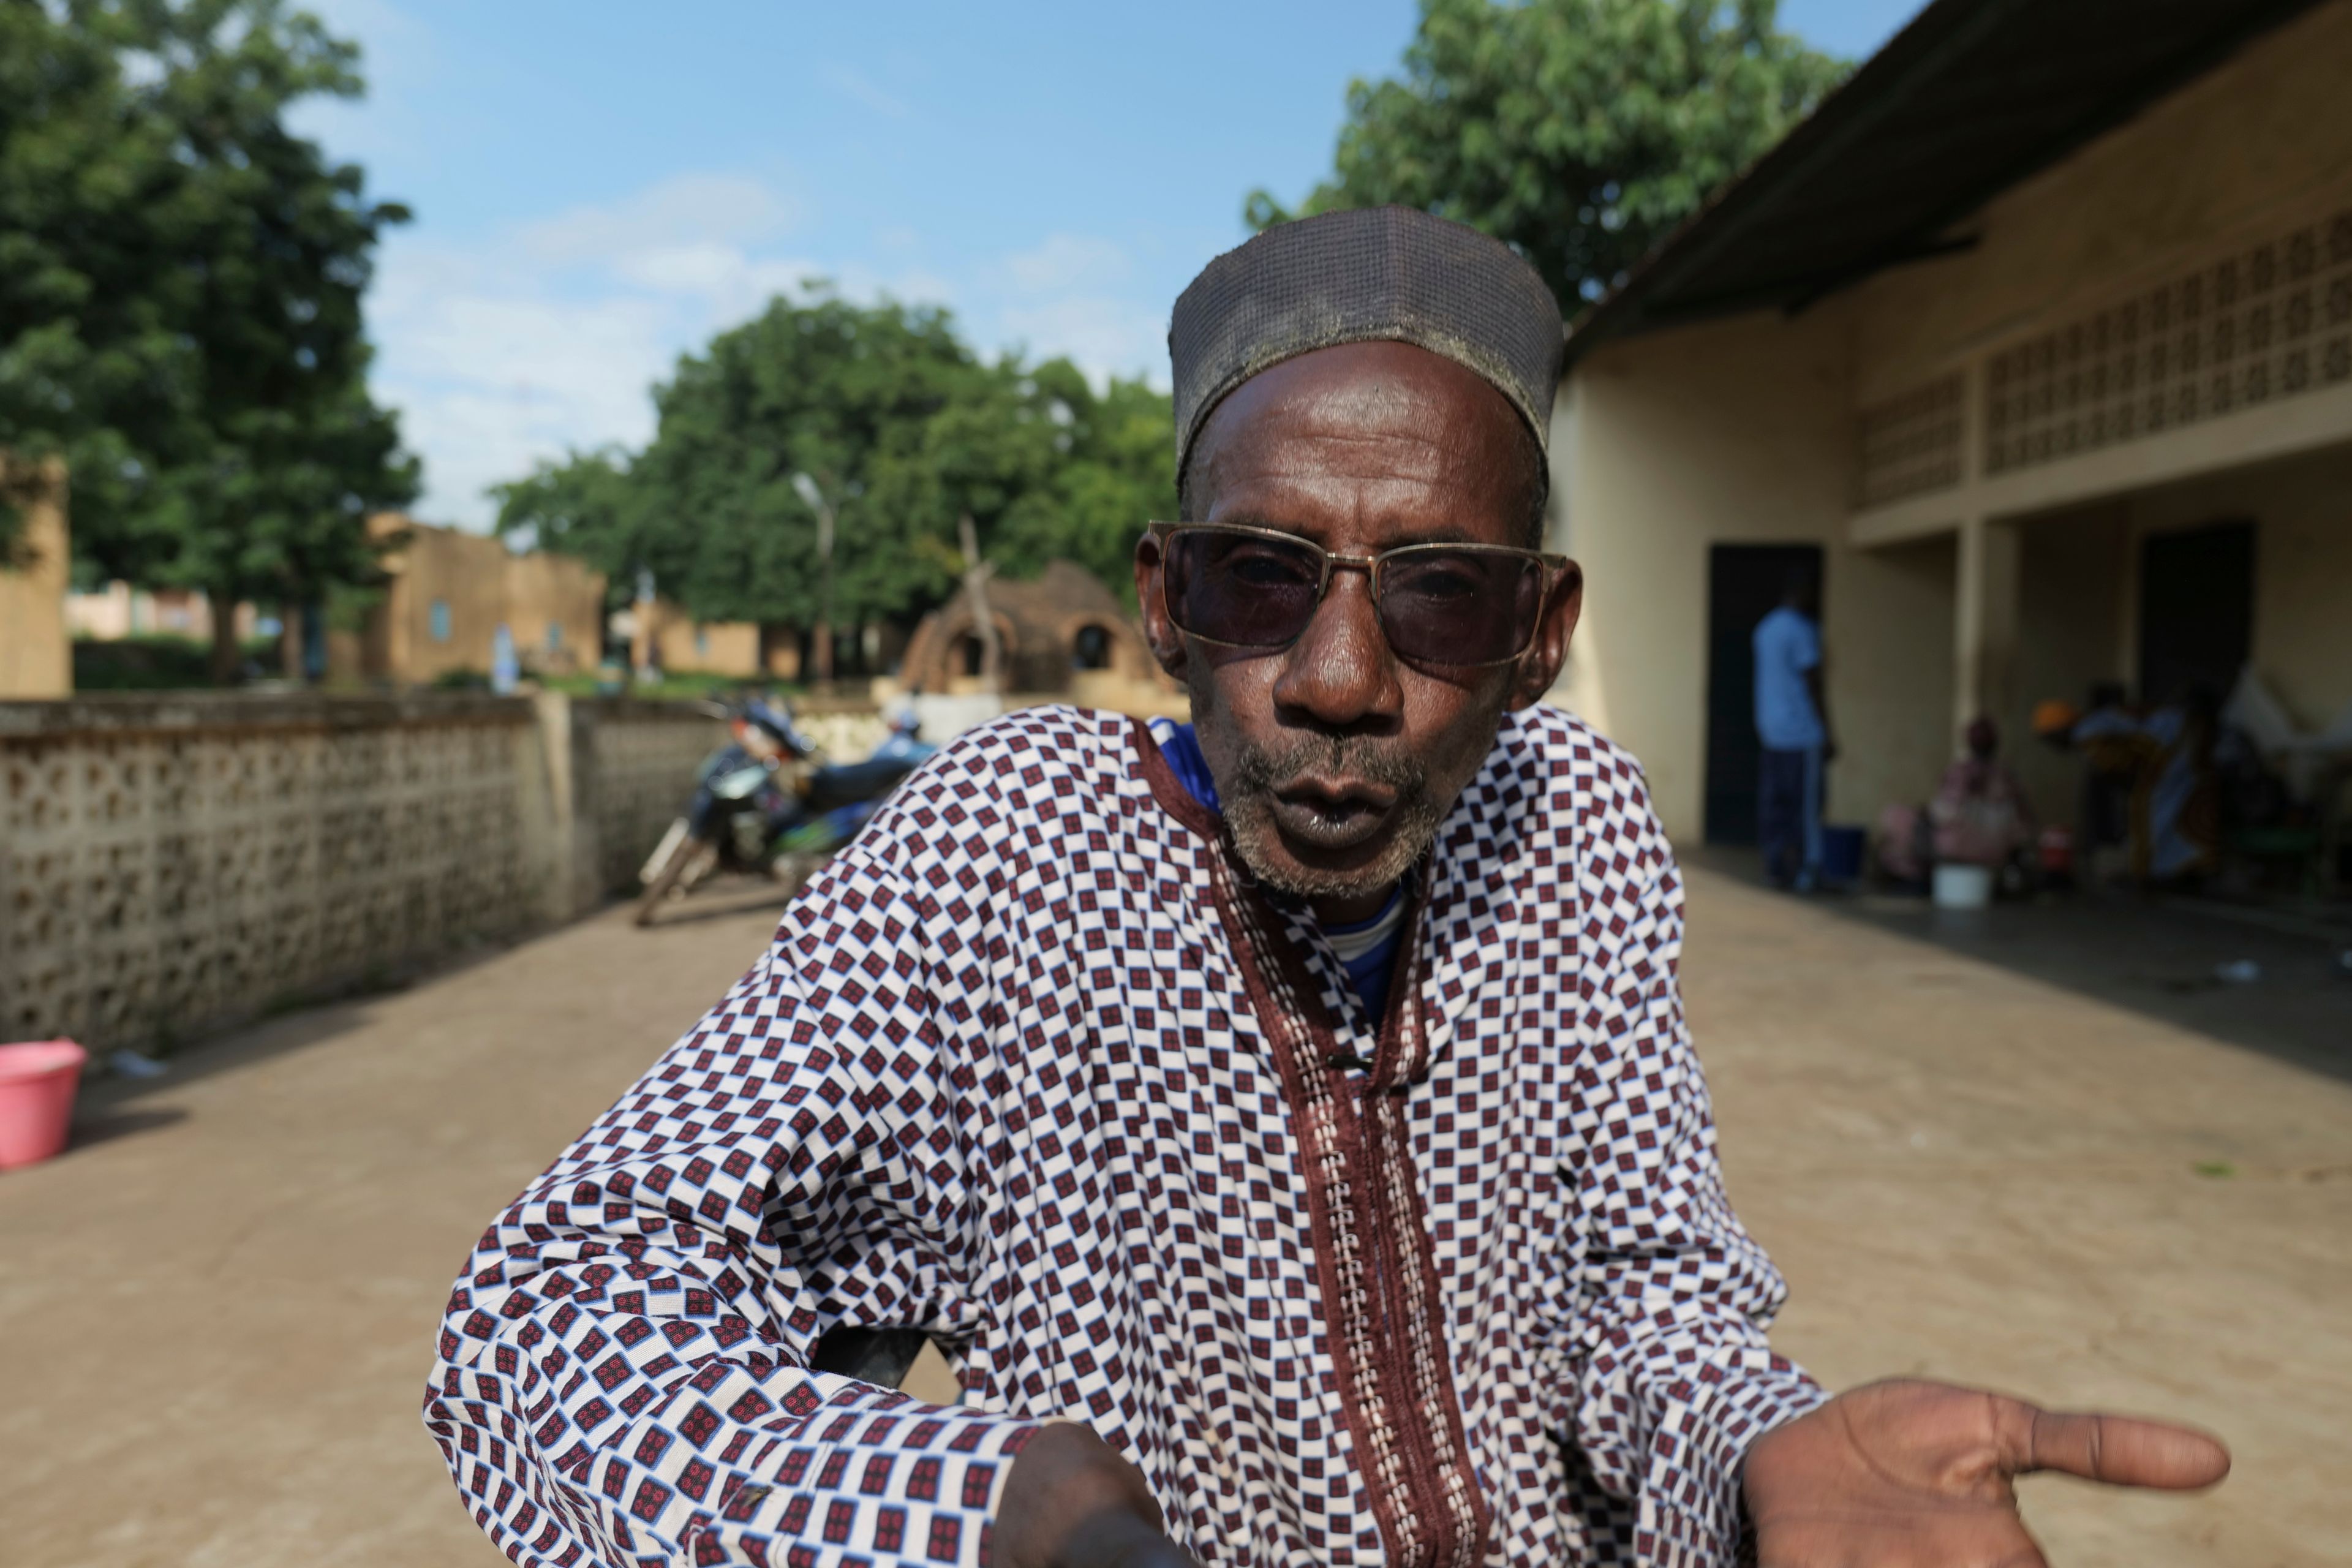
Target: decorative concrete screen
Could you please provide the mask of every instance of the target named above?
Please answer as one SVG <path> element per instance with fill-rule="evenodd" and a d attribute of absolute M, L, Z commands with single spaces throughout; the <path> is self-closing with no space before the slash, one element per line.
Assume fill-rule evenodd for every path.
<path fill-rule="evenodd" d="M 2294 228 L 1992 356 L 1988 364 L 1984 458 L 1988 474 L 2022 468 L 2352 379 L 2352 209 Z"/>
<path fill-rule="evenodd" d="M 92 1047 L 171 1042 L 271 1006 L 372 980 L 472 941 L 504 937 L 583 911 L 635 869 L 690 785 L 694 765 L 721 731 L 705 713 L 678 705 L 456 695 L 354 697 L 180 695 L 0 704 L 0 1038 L 75 1037 Z"/>
<path fill-rule="evenodd" d="M 577 707 L 574 714 L 590 714 L 588 757 L 593 784 L 581 795 L 593 819 L 598 892 L 621 892 L 633 886 L 636 873 L 671 822 L 685 812 L 698 765 L 724 737 L 723 725 L 688 705 L 617 700 Z"/>
<path fill-rule="evenodd" d="M 1958 485 L 1960 479 L 1962 378 L 1956 373 L 1863 410 L 1857 419 L 1856 506 L 1872 507 Z"/>

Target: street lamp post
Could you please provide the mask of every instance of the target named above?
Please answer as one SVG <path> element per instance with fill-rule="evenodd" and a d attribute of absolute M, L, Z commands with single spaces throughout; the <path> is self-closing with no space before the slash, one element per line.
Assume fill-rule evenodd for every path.
<path fill-rule="evenodd" d="M 830 683 L 835 673 L 831 616 L 833 611 L 834 584 L 833 558 L 835 516 L 815 480 L 805 472 L 794 472 L 791 481 L 796 493 L 817 515 L 818 551 L 822 564 L 822 585 L 819 616 L 814 631 L 814 679 Z"/>

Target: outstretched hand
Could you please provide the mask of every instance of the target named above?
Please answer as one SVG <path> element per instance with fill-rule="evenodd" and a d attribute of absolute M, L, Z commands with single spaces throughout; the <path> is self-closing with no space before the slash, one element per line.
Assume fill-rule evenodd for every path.
<path fill-rule="evenodd" d="M 2121 1486 L 2187 1490 L 2218 1482 L 2231 1468 L 2227 1451 L 2211 1436 L 2180 1426 L 2110 1415 L 2047 1412 L 2014 1398 L 1935 1383 L 1895 1380 L 1857 1388 L 1757 1440 L 1747 1459 L 1743 1489 L 1758 1531 L 1759 1568 L 2047 1568 L 2018 1514 L 2012 1480 L 2020 1475 L 2049 1470 Z"/>

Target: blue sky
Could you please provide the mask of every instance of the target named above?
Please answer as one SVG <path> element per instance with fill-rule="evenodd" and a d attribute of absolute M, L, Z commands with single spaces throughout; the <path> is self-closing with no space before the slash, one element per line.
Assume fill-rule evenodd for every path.
<path fill-rule="evenodd" d="M 411 204 L 418 216 L 386 243 L 370 307 L 377 395 L 402 411 L 407 443 L 426 460 L 422 520 L 486 525 L 485 487 L 572 447 L 643 442 L 653 425 L 647 389 L 685 353 L 807 277 L 826 276 L 849 293 L 946 303 L 981 347 L 1068 354 L 1091 373 L 1164 375 L 1167 305 L 1203 261 L 1245 237 L 1240 205 L 1255 185 L 1294 199 L 1327 171 L 1349 79 L 1391 72 L 1413 30 L 1414 0 L 1195 0 L 1192 5 L 903 3 L 817 7 L 772 0 L 689 0 L 662 7 L 583 0 L 308 0 L 338 33 L 363 46 L 367 100 L 306 108 L 299 123 L 333 154 L 364 163 L 374 194 Z M 1836 53 L 1866 55 L 1916 9 L 1916 0 L 1783 0 L 1782 23 Z"/>

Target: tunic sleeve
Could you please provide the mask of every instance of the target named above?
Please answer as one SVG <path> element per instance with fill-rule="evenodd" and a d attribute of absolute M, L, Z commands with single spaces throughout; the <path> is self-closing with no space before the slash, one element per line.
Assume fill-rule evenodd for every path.
<path fill-rule="evenodd" d="M 1745 1523 L 1738 1489 L 1741 1460 L 1756 1436 L 1818 1405 L 1826 1396 L 1802 1371 L 1770 1350 L 1765 1330 L 1787 1295 L 1780 1277 L 1733 1214 L 1723 1189 L 1710 1103 L 1683 1013 L 1676 976 L 1683 931 L 1682 885 L 1661 832 L 1638 793 L 1635 830 L 1593 860 L 1585 879 L 1587 957 L 1581 989 L 1582 1055 L 1571 1112 L 1580 1152 L 1574 1170 L 1572 1250 L 1582 1331 L 1576 1358 L 1577 1436 L 1595 1482 L 1635 1505 L 1635 1561 L 1675 1568 L 1734 1563 Z"/>
<path fill-rule="evenodd" d="M 786 912 L 771 952 L 491 1226 L 450 1297 L 425 1415 L 477 1522 L 519 1564 L 979 1564 L 1010 1461 L 1035 1427 L 999 1414 L 925 1405 L 892 1391 L 805 1369 L 810 1345 L 835 1323 L 920 1326 L 952 1339 L 970 1330 L 974 1216 L 965 1173 L 969 1134 L 953 1110 L 960 1070 L 942 1044 L 946 1010 L 919 941 L 924 900 L 901 886 L 874 833 L 836 860 Z"/>

